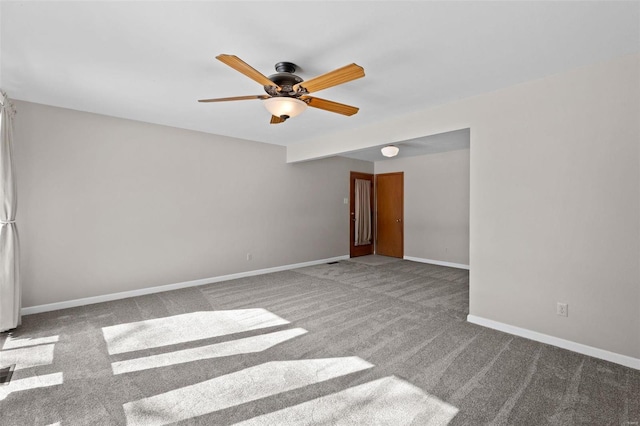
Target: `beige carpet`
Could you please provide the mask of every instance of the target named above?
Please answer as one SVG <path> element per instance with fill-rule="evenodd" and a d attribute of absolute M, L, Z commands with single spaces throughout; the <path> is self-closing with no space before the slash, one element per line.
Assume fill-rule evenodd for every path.
<path fill-rule="evenodd" d="M 0 364 L 17 363 L 12 384 L 0 387 L 0 421 L 1 425 L 230 425 L 487 425 L 629 425 L 640 420 L 640 372 L 467 323 L 468 271 L 400 260 L 375 267 L 352 260 L 157 294 L 25 317 L 23 326 L 11 334 L 0 337 Z"/>

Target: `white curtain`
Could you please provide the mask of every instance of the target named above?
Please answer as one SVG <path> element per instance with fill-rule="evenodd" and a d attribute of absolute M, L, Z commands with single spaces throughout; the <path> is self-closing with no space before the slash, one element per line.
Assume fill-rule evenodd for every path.
<path fill-rule="evenodd" d="M 357 246 L 371 244 L 371 180 L 355 179 L 355 232 L 354 245 Z"/>
<path fill-rule="evenodd" d="M 13 119 L 15 111 L 5 92 L 0 92 L 0 332 L 16 328 L 21 322 L 20 312 L 21 304 L 21 288 L 19 278 L 19 241 L 17 229 L 15 222 L 17 203 L 17 193 L 14 175 L 12 144 Z"/>

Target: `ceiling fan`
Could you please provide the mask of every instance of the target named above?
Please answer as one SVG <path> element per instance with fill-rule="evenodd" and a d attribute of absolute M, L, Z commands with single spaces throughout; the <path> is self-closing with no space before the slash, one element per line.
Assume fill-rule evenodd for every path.
<path fill-rule="evenodd" d="M 197 102 L 216 102 L 258 99 L 263 100 L 264 107 L 272 114 L 270 124 L 278 124 L 301 113 L 309 106 L 348 116 L 356 114 L 359 109 L 355 107 L 311 96 L 308 94 L 364 77 L 364 69 L 354 63 L 305 81 L 294 73 L 297 65 L 289 62 L 280 62 L 275 65 L 276 73 L 268 77 L 253 68 L 235 55 L 220 54 L 215 58 L 264 86 L 266 95 L 256 95 L 209 99 L 202 99 Z"/>

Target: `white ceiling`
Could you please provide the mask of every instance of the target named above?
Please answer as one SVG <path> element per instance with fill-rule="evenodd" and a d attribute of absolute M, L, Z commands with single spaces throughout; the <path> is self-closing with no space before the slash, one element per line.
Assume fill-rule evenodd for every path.
<path fill-rule="evenodd" d="M 628 2 L 433 2 L 363 2 L 359 1 L 311 2 L 186 2 L 115 2 L 1 1 L 0 5 L 1 27 L 1 85 L 12 98 L 281 145 L 303 143 L 307 139 L 360 127 L 415 110 L 454 101 L 583 65 L 640 51 L 640 2 Z M 297 75 L 307 79 L 353 62 L 364 67 L 367 77 L 317 93 L 319 97 L 360 107 L 358 115 L 347 117 L 312 108 L 281 125 L 268 125 L 270 116 L 258 100 L 208 104 L 197 103 L 196 99 L 265 93 L 260 85 L 213 58 L 220 53 L 235 54 L 266 75 L 273 74 L 276 61 L 292 61 L 301 67 Z"/>

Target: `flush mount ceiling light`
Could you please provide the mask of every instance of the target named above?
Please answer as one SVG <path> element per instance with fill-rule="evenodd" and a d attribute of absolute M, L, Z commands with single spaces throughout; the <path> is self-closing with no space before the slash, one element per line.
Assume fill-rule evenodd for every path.
<path fill-rule="evenodd" d="M 294 117 L 302 113 L 307 108 L 307 104 L 301 100 L 295 98 L 285 97 L 273 97 L 264 100 L 263 103 L 265 107 L 273 116 L 278 117 L 284 120 Z"/>
<path fill-rule="evenodd" d="M 393 157 L 397 155 L 399 151 L 399 148 L 395 146 L 391 145 L 382 148 L 381 151 L 384 157 Z"/>

